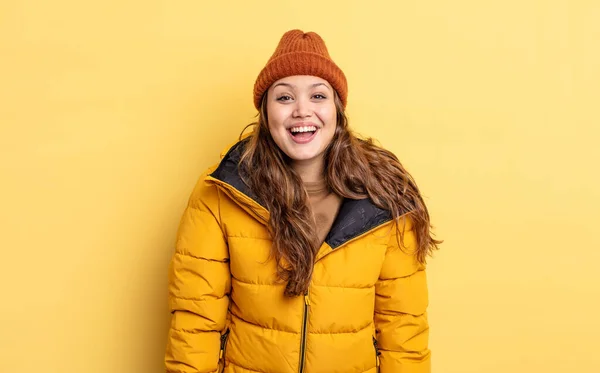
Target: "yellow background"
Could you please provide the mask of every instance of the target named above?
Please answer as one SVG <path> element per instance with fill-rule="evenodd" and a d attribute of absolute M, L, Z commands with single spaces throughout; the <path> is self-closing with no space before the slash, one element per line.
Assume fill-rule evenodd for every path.
<path fill-rule="evenodd" d="M 168 317 L 166 303 L 166 274 L 178 221 L 196 178 L 254 117 L 251 85 L 285 30 L 296 28 L 320 32 L 349 80 L 349 114 L 352 127 L 395 151 L 417 180 L 426 198 L 443 248 L 430 263 L 430 321 L 435 373 L 600 372 L 600 249 L 598 241 L 600 202 L 600 97 L 600 2 L 596 0 L 415 1 L 94 1 L 2 1 L 0 8 L 0 303 L 0 373 L 101 373 L 161 372 Z"/>

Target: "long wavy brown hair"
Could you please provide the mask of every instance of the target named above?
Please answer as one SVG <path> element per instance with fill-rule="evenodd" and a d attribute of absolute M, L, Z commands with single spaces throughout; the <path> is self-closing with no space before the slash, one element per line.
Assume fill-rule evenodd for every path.
<path fill-rule="evenodd" d="M 262 100 L 257 122 L 250 124 L 254 128 L 240 161 L 243 180 L 265 205 L 270 214 L 268 226 L 273 241 L 272 254 L 278 264 L 278 277 L 287 282 L 284 295 L 292 297 L 306 293 L 311 278 L 316 254 L 321 244 L 316 235 L 316 225 L 309 206 L 307 193 L 300 177 L 290 165 L 291 159 L 275 144 L 268 127 L 266 93 Z M 404 239 L 404 219 L 410 218 L 416 238 L 416 249 L 414 254 L 419 262 L 425 263 L 427 257 L 442 243 L 432 237 L 429 213 L 417 186 L 414 180 L 393 153 L 376 145 L 372 139 L 360 139 L 350 131 L 343 106 L 336 92 L 335 101 L 337 116 L 337 126 L 332 140 L 325 152 L 325 180 L 330 189 L 341 197 L 352 199 L 370 198 L 375 205 L 390 212 L 394 219 L 399 244 Z"/>

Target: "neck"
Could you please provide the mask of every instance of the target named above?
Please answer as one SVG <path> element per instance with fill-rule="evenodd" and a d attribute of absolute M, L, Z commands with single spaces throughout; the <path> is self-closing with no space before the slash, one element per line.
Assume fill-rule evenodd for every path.
<path fill-rule="evenodd" d="M 304 183 L 311 182 L 317 182 L 322 180 L 324 176 L 324 160 L 322 156 L 317 159 L 308 160 L 300 161 L 294 161 L 292 164 L 293 169 L 298 173 Z"/>

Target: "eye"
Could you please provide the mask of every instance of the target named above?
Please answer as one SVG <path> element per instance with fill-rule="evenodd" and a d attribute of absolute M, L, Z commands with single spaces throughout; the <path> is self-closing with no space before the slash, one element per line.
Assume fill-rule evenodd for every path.
<path fill-rule="evenodd" d="M 313 98 L 320 100 L 326 99 L 327 97 L 325 95 L 321 94 L 317 94 L 313 95 Z"/>
<path fill-rule="evenodd" d="M 291 96 L 287 95 L 283 95 L 279 97 L 275 100 L 283 102 L 285 101 L 288 101 L 292 99 Z"/>

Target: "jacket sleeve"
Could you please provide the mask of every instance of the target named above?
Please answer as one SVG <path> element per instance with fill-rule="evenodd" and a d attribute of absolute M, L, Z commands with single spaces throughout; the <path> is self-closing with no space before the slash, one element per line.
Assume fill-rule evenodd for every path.
<path fill-rule="evenodd" d="M 215 186 L 206 185 L 202 177 L 191 196 L 181 219 L 177 235 L 175 251 L 169 267 L 169 306 L 172 314 L 167 343 L 165 362 L 167 373 L 187 373 L 214 372 L 218 370 L 220 346 L 220 336 L 225 328 L 231 287 L 228 247 L 222 228 L 219 213 L 219 196 Z"/>
<path fill-rule="evenodd" d="M 428 305 L 428 293 L 425 266 L 419 263 L 414 255 L 415 245 L 415 235 L 411 229 L 410 222 L 407 222 L 402 247 L 398 246 L 395 226 L 392 229 L 393 233 L 388 244 L 385 257 L 380 276 L 376 284 L 375 323 L 380 354 L 380 373 L 430 373 L 430 351 L 428 347 L 428 334 L 429 329 L 426 310 Z"/>

